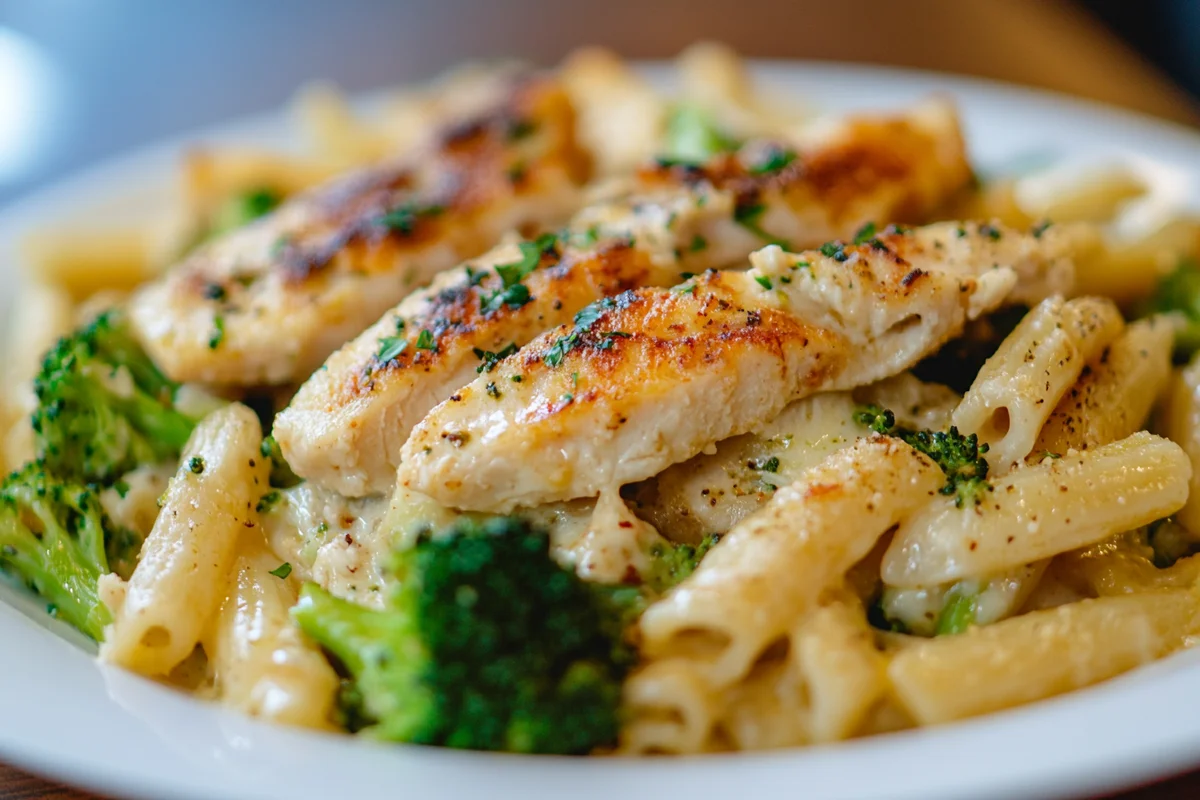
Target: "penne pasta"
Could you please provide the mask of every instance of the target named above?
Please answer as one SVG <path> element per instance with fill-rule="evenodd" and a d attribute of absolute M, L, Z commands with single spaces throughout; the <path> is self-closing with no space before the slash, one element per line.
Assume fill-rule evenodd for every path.
<path fill-rule="evenodd" d="M 1157 317 L 1132 323 L 1093 363 L 1085 367 L 1078 381 L 1065 394 L 1047 420 L 1033 448 L 1031 458 L 1038 459 L 1045 453 L 1062 454 L 1071 449 L 1085 450 L 1127 437 L 1142 428 L 1155 402 L 1163 391 L 1170 375 L 1174 330 L 1167 320 Z"/>
<path fill-rule="evenodd" d="M 74 301 L 81 301 L 102 290 L 128 291 L 155 275 L 156 242 L 149 231 L 131 228 L 127 229 L 96 229 L 48 230 L 31 233 L 22 241 L 24 262 L 30 279 L 62 288 Z"/>
<path fill-rule="evenodd" d="M 1076 293 L 1083 295 L 1108 296 L 1124 308 L 1133 307 L 1152 292 L 1160 279 L 1174 268 L 1182 258 L 1195 258 L 1200 247 L 1200 219 L 1184 217 L 1168 220 L 1152 231 L 1133 237 L 1101 236 L 1099 231 L 1095 231 L 1090 245 L 1080 247 L 1077 253 Z"/>
<path fill-rule="evenodd" d="M 836 601 L 819 609 L 800 624 L 791 641 L 794 659 L 807 687 L 811 710 L 809 723 L 812 742 L 830 742 L 847 738 L 864 723 L 870 711 L 887 693 L 884 658 L 875 647 L 873 633 L 866 621 L 861 605 L 855 601 Z"/>
<path fill-rule="evenodd" d="M 962 431 L 977 434 L 981 442 L 990 445 L 989 462 L 1001 470 L 1025 458 L 1033 448 L 1041 429 L 1057 403 L 1079 376 L 1086 363 L 1097 356 L 1120 334 L 1123 324 L 1120 313 L 1112 302 L 1102 298 L 1084 298 L 1068 301 L 1053 296 L 1044 301 L 1029 313 L 982 368 L 951 420 Z"/>
<path fill-rule="evenodd" d="M 1031 218 L 1053 220 L 1058 223 L 1079 222 L 1103 223 L 1114 218 L 1124 205 L 1145 195 L 1149 188 L 1144 179 L 1128 166 L 1115 164 L 1104 167 L 1094 167 L 1084 171 L 1051 169 L 1016 180 L 1014 191 L 1017 203 Z"/>
<path fill-rule="evenodd" d="M 161 513 L 142 548 L 137 566 L 127 584 L 114 576 L 106 577 L 102 590 L 113 617 L 100 650 L 101 659 L 147 675 L 165 675 L 192 653 L 218 610 L 240 538 L 250 534 L 258 535 L 255 507 L 267 486 L 268 465 L 260 453 L 261 430 L 255 413 L 241 404 L 232 404 L 210 414 L 196 428 L 182 454 L 182 462 L 164 495 Z"/>
<path fill-rule="evenodd" d="M 657 753 L 697 753 L 707 749 L 720 701 L 692 664 L 684 660 L 673 659 L 650 664 L 631 675 L 625 685 L 623 702 L 630 716 L 621 732 L 620 751 L 642 754 Z"/>
<path fill-rule="evenodd" d="M 940 473 L 927 459 L 897 440 L 871 439 L 833 455 L 790 486 L 779 489 L 764 509 L 743 521 L 714 548 L 690 579 L 646 611 L 641 621 L 644 653 L 653 658 L 687 648 L 699 671 L 713 686 L 726 686 L 743 676 L 761 652 L 813 608 L 824 591 L 839 586 L 846 571 L 870 551 L 878 538 L 934 495 L 940 483 Z"/>
<path fill-rule="evenodd" d="M 1194 586 L 1200 577 L 1200 556 L 1195 555 L 1182 558 L 1164 569 L 1154 564 L 1154 550 L 1135 534 L 1124 534 L 1086 548 L 1057 556 L 1054 562 L 1056 572 L 1060 579 L 1082 596 L 1100 597 Z"/>
<path fill-rule="evenodd" d="M 1183 448 L 1192 467 L 1187 502 L 1177 513 L 1177 519 L 1190 531 L 1200 531 L 1200 355 L 1196 355 L 1184 369 L 1173 371 L 1169 381 L 1160 418 L 1159 428 L 1163 434 Z"/>
<path fill-rule="evenodd" d="M 343 94 L 334 86 L 322 82 L 302 88 L 293 101 L 293 112 L 311 147 L 322 159 L 345 168 L 378 160 L 389 154 L 390 142 L 380 133 L 362 122 L 350 108 Z"/>
<path fill-rule="evenodd" d="M 230 575 L 227 593 L 209 631 L 202 640 L 214 689 L 221 702 L 253 716 L 303 727 L 326 728 L 332 726 L 335 698 L 339 679 L 320 651 L 301 635 L 288 614 L 298 597 L 298 582 L 291 576 L 291 567 L 269 552 L 262 537 L 245 536 Z"/>
<path fill-rule="evenodd" d="M 1191 467 L 1183 451 L 1170 441 L 1141 431 L 1125 439 L 1084 453 L 1072 452 L 1057 459 L 1048 459 L 1037 465 L 1020 468 L 993 482 L 993 490 L 979 506 L 958 507 L 952 498 L 938 498 L 903 521 L 882 561 L 881 572 L 885 584 L 903 587 L 931 586 L 970 576 L 999 572 L 1081 547 L 1176 512 L 1186 500 Z"/>
<path fill-rule="evenodd" d="M 1032 613 L 953 637 L 931 640 L 902 650 L 892 659 L 887 673 L 898 699 L 919 725 L 942 723 L 1012 707 L 1087 686 L 1160 657 L 1181 646 L 1196 630 L 1199 595 L 1189 589 L 1083 601 Z"/>

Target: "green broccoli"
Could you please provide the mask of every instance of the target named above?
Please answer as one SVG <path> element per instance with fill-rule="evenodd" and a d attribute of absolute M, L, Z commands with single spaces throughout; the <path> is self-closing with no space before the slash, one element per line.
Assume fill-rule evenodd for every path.
<path fill-rule="evenodd" d="M 279 445 L 273 435 L 269 435 L 263 439 L 260 448 L 260 452 L 263 457 L 269 459 L 271 463 L 270 485 L 279 488 L 288 488 L 298 485 L 302 480 L 292 469 L 283 456 Z"/>
<path fill-rule="evenodd" d="M 342 693 L 343 703 L 356 697 L 360 707 L 343 709 L 343 719 L 369 721 L 367 732 L 382 739 L 472 749 L 532 753 L 579 754 L 616 742 L 621 685 L 634 660 L 634 650 L 624 637 L 630 591 L 587 584 L 549 558 L 547 535 L 516 518 L 498 518 L 481 523 L 461 519 L 441 535 L 421 537 L 415 545 L 396 554 L 393 565 L 397 585 L 383 610 L 372 610 L 334 597 L 313 584 L 306 585 L 293 615 L 300 628 L 339 662 L 353 683 Z"/>
<path fill-rule="evenodd" d="M 854 421 L 878 433 L 899 438 L 934 461 L 946 475 L 947 480 L 941 490 L 942 494 L 955 496 L 958 508 L 968 504 L 980 505 L 985 493 L 993 488 L 987 481 L 989 466 L 984 456 L 988 451 L 988 444 L 979 445 L 976 434 L 963 436 L 956 427 L 951 427 L 948 432 L 916 431 L 897 426 L 893 412 L 873 405 L 859 407 L 854 414 Z"/>
<path fill-rule="evenodd" d="M 1139 316 L 1146 316 L 1157 313 L 1177 313 L 1182 315 L 1186 323 L 1175 335 L 1175 359 L 1181 363 L 1186 362 L 1200 347 L 1200 265 L 1194 259 L 1186 258 L 1179 262 L 1175 270 L 1161 279 L 1152 295 L 1139 306 Z"/>
<path fill-rule="evenodd" d="M 45 358 L 34 383 L 38 406 L 32 417 L 37 456 L 53 474 L 83 482 L 109 482 L 140 464 L 162 462 L 176 458 L 198 421 L 173 406 L 178 385 L 165 377 L 142 349 L 118 312 L 107 312 L 87 326 L 60 339 Z"/>
<path fill-rule="evenodd" d="M 675 586 L 693 573 L 707 553 L 721 538 L 721 534 L 710 534 L 702 539 L 698 545 L 664 543 L 656 544 L 650 549 L 651 563 L 650 571 L 641 577 L 645 585 L 654 592 L 661 593 Z"/>
<path fill-rule="evenodd" d="M 665 139 L 665 155 L 660 161 L 667 164 L 701 164 L 718 154 L 738 150 L 739 143 L 722 132 L 707 111 L 695 104 L 680 104 L 674 108 L 667 120 Z"/>
<path fill-rule="evenodd" d="M 97 641 L 101 638 L 103 628 L 110 620 L 108 612 L 99 599 L 96 585 L 100 577 L 119 567 L 127 576 L 142 542 L 136 533 L 114 526 L 105 513 L 93 488 L 52 477 L 40 462 L 32 462 L 0 483 L 0 567 L 17 575 L 48 602 L 51 612 Z"/>
<path fill-rule="evenodd" d="M 956 585 L 945 595 L 944 604 L 935 624 L 934 635 L 938 636 L 959 634 L 965 632 L 975 623 L 977 614 L 978 592 L 969 590 L 960 585 Z"/>
<path fill-rule="evenodd" d="M 272 188 L 260 187 L 237 194 L 231 197 L 218 207 L 213 215 L 206 238 L 212 238 L 242 227 L 274 210 L 284 198 Z"/>

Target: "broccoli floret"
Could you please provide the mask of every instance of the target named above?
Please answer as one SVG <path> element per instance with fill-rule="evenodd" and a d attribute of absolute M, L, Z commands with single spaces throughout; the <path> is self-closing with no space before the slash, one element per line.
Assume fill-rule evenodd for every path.
<path fill-rule="evenodd" d="M 80 330 L 62 338 L 46 356 L 34 384 L 38 405 L 32 419 L 37 455 L 53 474 L 84 482 L 108 482 L 141 464 L 161 462 L 176 458 L 198 421 L 173 407 L 177 385 L 162 374 L 134 338 L 120 314 L 110 311 Z"/>
<path fill-rule="evenodd" d="M 739 143 L 722 132 L 707 111 L 693 104 L 680 104 L 672 111 L 667 120 L 665 138 L 665 156 L 660 160 L 665 163 L 702 164 L 717 154 L 738 150 Z"/>
<path fill-rule="evenodd" d="M 368 733 L 383 739 L 472 749 L 532 753 L 581 754 L 616 741 L 621 685 L 635 657 L 624 637 L 626 592 L 595 588 L 549 558 L 547 535 L 516 518 L 498 518 L 483 523 L 461 520 L 441 535 L 424 535 L 415 545 L 396 554 L 393 566 L 397 583 L 383 610 L 370 609 L 333 597 L 315 585 L 306 585 L 293 615 L 301 629 L 339 662 L 354 684 L 341 693 L 342 699 L 357 697 L 358 708 L 344 709 L 343 718 L 369 720 Z"/>
<path fill-rule="evenodd" d="M 988 452 L 988 444 L 979 445 L 976 434 L 962 435 L 955 426 L 946 432 L 925 430 L 917 431 L 897 426 L 893 412 L 874 405 L 859 407 L 854 414 L 855 422 L 877 433 L 899 438 L 934 461 L 946 475 L 946 482 L 939 492 L 954 496 L 958 507 L 968 504 L 980 505 L 985 493 L 993 489 L 987 480 L 989 465 L 984 455 Z"/>
<path fill-rule="evenodd" d="M 262 456 L 270 460 L 271 464 L 270 485 L 279 488 L 288 488 L 298 485 L 302 480 L 291 468 L 283 456 L 279 445 L 274 436 L 268 435 L 261 443 L 260 451 Z"/>
<path fill-rule="evenodd" d="M 132 566 L 141 543 L 137 534 L 114 525 L 104 512 L 97 494 L 92 488 L 53 477 L 47 472 L 44 463 L 32 462 L 7 478 L 0 487 L 0 567 L 16 574 L 47 601 L 53 613 L 97 641 L 110 618 L 97 593 L 97 581 L 111 570 L 110 565 Z"/>
<path fill-rule="evenodd" d="M 684 543 L 674 544 L 667 542 L 654 545 L 650 550 L 651 564 L 647 573 L 641 576 L 645 585 L 656 593 L 665 592 L 682 581 L 693 573 L 707 553 L 721 538 L 721 534 L 711 534 L 704 537 L 699 544 L 693 545 Z"/>
<path fill-rule="evenodd" d="M 1200 264 L 1189 258 L 1180 261 L 1175 270 L 1161 279 L 1154 292 L 1139 308 L 1140 316 L 1146 316 L 1157 313 L 1180 313 L 1187 323 L 1176 332 L 1174 347 L 1176 362 L 1185 363 L 1200 347 Z"/>

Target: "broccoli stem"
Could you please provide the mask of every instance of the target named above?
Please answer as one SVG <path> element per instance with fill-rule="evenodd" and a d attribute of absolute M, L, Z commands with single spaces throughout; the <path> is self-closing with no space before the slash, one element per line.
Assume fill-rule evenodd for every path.
<path fill-rule="evenodd" d="M 386 740 L 424 742 L 423 722 L 430 714 L 433 701 L 428 692 L 419 685 L 417 674 L 407 666 L 421 663 L 426 657 L 410 621 L 402 612 L 374 610 L 337 598 L 315 584 L 307 583 L 302 588 L 299 601 L 292 611 L 293 618 L 304 633 L 324 648 L 356 680 L 364 712 L 380 724 L 368 729 L 373 736 Z M 393 644 L 398 641 L 406 643 L 409 659 L 397 658 L 402 654 Z"/>
<path fill-rule="evenodd" d="M 963 592 L 955 588 L 946 596 L 944 605 L 936 623 L 934 636 L 953 635 L 965 632 L 976 620 L 976 603 L 978 595 L 972 592 Z"/>
<path fill-rule="evenodd" d="M 28 468 L 11 476 L 0 495 L 4 511 L 0 519 L 0 565 L 11 568 L 48 602 L 53 613 L 95 640 L 101 639 L 104 626 L 111 620 L 108 610 L 100 601 L 97 588 L 99 578 L 108 572 L 105 539 L 104 518 L 97 498 L 88 488 L 51 483 L 43 477 L 34 477 Z"/>

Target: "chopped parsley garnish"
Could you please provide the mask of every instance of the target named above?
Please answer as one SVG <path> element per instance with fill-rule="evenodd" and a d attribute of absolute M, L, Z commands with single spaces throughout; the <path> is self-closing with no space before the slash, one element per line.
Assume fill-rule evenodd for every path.
<path fill-rule="evenodd" d="M 518 283 L 493 293 L 483 302 L 483 312 L 490 313 L 506 305 L 514 309 L 520 308 L 530 301 L 531 294 L 527 287 L 522 284 Z"/>
<path fill-rule="evenodd" d="M 812 266 L 810 262 L 806 260 L 797 260 L 792 266 L 792 270 L 803 269 L 808 269 Z"/>
<path fill-rule="evenodd" d="M 615 345 L 615 340 L 619 338 L 633 338 L 631 333 L 619 331 L 608 331 L 603 334 L 601 340 L 595 347 L 600 350 L 611 350 Z M 577 372 L 573 374 L 577 382 Z"/>
<path fill-rule="evenodd" d="M 766 231 L 761 226 L 761 219 L 766 210 L 764 205 L 758 202 L 744 205 L 740 204 L 735 207 L 734 214 L 734 221 L 754 234 L 769 244 L 777 245 L 785 249 L 792 249 L 787 241 L 774 236 Z"/>
<path fill-rule="evenodd" d="M 494 382 L 490 382 L 486 384 L 486 393 L 490 396 L 496 399 L 500 399 L 501 393 Z"/>
<path fill-rule="evenodd" d="M 282 580 L 288 578 L 292 572 L 292 567 L 289 562 L 283 562 L 280 566 L 273 570 L 269 571 L 269 574 Z"/>
<path fill-rule="evenodd" d="M 1030 232 L 1033 237 L 1040 239 L 1047 229 L 1051 227 L 1053 223 L 1048 220 L 1044 220 L 1038 223 L 1037 223 L 1031 227 Z"/>
<path fill-rule="evenodd" d="M 771 290 L 773 286 L 771 279 L 766 276 L 759 275 L 754 277 L 755 282 L 759 284 L 764 290 Z"/>
<path fill-rule="evenodd" d="M 477 374 L 491 372 L 498 364 L 502 360 L 516 353 L 519 349 L 516 343 L 512 342 L 497 353 L 476 348 L 473 349 L 473 354 L 483 362 L 476 369 Z"/>
<path fill-rule="evenodd" d="M 849 257 L 845 252 L 843 243 L 838 241 L 824 243 L 819 249 L 819 252 L 826 257 L 831 258 L 839 262 L 845 262 Z"/>
<path fill-rule="evenodd" d="M 518 246 L 521 256 L 519 261 L 498 265 L 494 268 L 502 283 L 502 288 L 481 301 L 484 312 L 492 312 L 504 305 L 514 308 L 520 308 L 530 300 L 530 292 L 521 282 L 525 277 L 536 269 L 544 255 L 554 252 L 558 243 L 558 237 L 553 233 L 543 235 L 532 241 L 522 241 Z"/>
<path fill-rule="evenodd" d="M 511 381 L 515 383 L 521 383 L 523 379 L 520 374 L 516 374 L 511 377 Z"/>
<path fill-rule="evenodd" d="M 700 252 L 707 248 L 708 244 L 707 240 L 701 234 L 695 234 L 690 244 L 689 249 L 690 252 Z"/>
<path fill-rule="evenodd" d="M 1002 232 L 995 226 L 989 223 L 985 223 L 980 225 L 978 230 L 980 234 L 988 237 L 993 241 L 999 241 L 1002 236 Z"/>
<path fill-rule="evenodd" d="M 210 350 L 216 350 L 224 340 L 225 336 L 225 322 L 224 317 L 220 314 L 215 314 L 213 320 L 213 329 L 211 333 L 207 344 Z"/>
<path fill-rule="evenodd" d="M 403 336 L 390 336 L 381 338 L 378 343 L 378 348 L 375 358 L 381 363 L 386 363 L 391 361 L 399 356 L 407 349 L 408 342 Z"/>
<path fill-rule="evenodd" d="M 437 352 L 438 346 L 432 333 L 427 329 L 422 329 L 418 335 L 415 345 L 416 349 L 427 350 Z"/>
<path fill-rule="evenodd" d="M 116 491 L 120 498 L 124 499 L 127 495 L 131 488 L 129 483 L 123 480 L 118 480 L 113 485 L 113 489 Z"/>
<path fill-rule="evenodd" d="M 268 513 L 281 499 L 281 494 L 277 491 L 272 491 L 265 494 L 261 497 L 256 505 L 256 511 L 259 513 Z"/>
<path fill-rule="evenodd" d="M 749 168 L 748 172 L 759 175 L 779 172 L 792 163 L 797 158 L 796 153 L 789 149 L 773 145 L 766 154 L 766 158 Z"/>
<path fill-rule="evenodd" d="M 412 234 L 421 219 L 439 215 L 445 211 L 444 207 L 436 204 L 424 205 L 413 202 L 409 202 L 383 215 L 379 221 L 380 225 L 403 236 L 408 236 Z"/>
<path fill-rule="evenodd" d="M 227 298 L 227 291 L 225 287 L 218 283 L 210 283 L 204 286 L 203 295 L 205 299 L 221 302 Z"/>
<path fill-rule="evenodd" d="M 187 466 L 190 472 L 198 475 L 203 473 L 206 467 L 205 460 L 199 456 L 193 456 L 188 461 Z"/>
<path fill-rule="evenodd" d="M 860 245 L 868 243 L 876 234 L 877 230 L 876 226 L 874 222 L 867 222 L 855 234 L 853 241 L 854 245 Z"/>
<path fill-rule="evenodd" d="M 465 269 L 467 280 L 467 285 L 471 287 L 479 286 L 488 274 L 486 270 L 477 270 L 469 266 L 468 265 Z"/>
<path fill-rule="evenodd" d="M 522 160 L 516 162 L 507 169 L 506 176 L 511 183 L 518 184 L 523 181 L 527 174 L 528 170 L 526 162 Z"/>
<path fill-rule="evenodd" d="M 543 363 L 552 368 L 559 366 L 567 354 L 582 343 L 582 338 L 606 311 L 615 307 L 616 303 L 613 298 L 605 298 L 588 305 L 580 310 L 574 317 L 575 329 L 569 333 L 558 338 L 542 355 Z M 611 343 L 611 336 L 604 340 Z M 630 335 L 613 332 L 619 335 Z"/>

